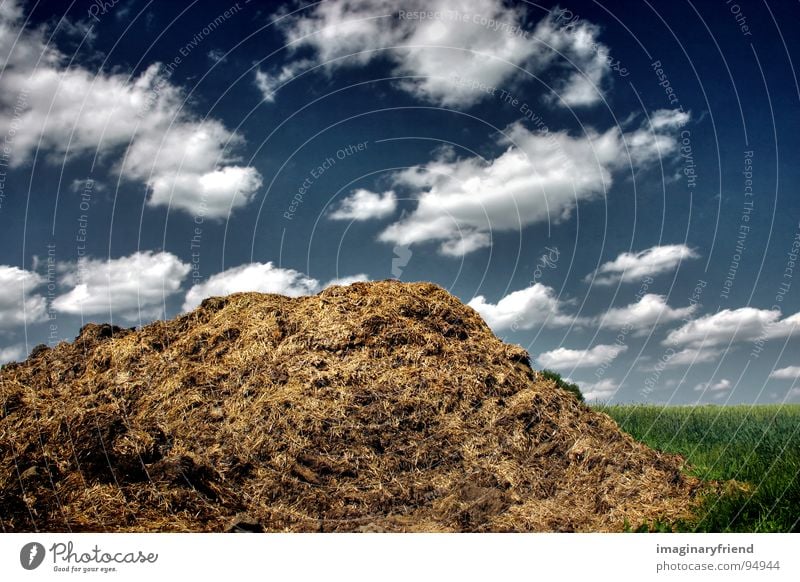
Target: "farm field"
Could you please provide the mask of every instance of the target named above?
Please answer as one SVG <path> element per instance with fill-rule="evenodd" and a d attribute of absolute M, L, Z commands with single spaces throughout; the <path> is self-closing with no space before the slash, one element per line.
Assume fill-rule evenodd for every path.
<path fill-rule="evenodd" d="M 653 448 L 682 455 L 688 460 L 691 473 L 705 480 L 724 482 L 732 480 L 742 484 L 742 488 L 723 486 L 721 495 L 706 498 L 695 522 L 678 524 L 675 529 L 682 531 L 717 532 L 800 532 L 800 405 L 786 405 L 670 407 L 654 405 L 601 405 L 594 408 L 610 415 L 624 431 Z"/>

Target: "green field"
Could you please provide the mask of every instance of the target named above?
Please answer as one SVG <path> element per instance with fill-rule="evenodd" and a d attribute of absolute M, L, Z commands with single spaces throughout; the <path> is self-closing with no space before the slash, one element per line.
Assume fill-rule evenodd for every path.
<path fill-rule="evenodd" d="M 709 532 L 800 532 L 800 405 L 788 405 L 671 407 L 651 405 L 623 405 L 594 407 L 615 419 L 623 430 L 655 449 L 683 455 L 691 466 L 690 473 L 703 479 L 721 482 L 732 480 L 744 484 L 744 488 L 726 487 L 727 493 L 706 496 L 696 519 L 689 523 L 672 524 L 671 530 Z"/>

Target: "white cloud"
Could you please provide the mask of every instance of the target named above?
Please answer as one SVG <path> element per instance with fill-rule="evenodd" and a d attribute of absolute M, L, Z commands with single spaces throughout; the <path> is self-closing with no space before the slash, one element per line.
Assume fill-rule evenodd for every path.
<path fill-rule="evenodd" d="M 609 48 L 597 41 L 600 31 L 599 27 L 583 20 L 578 24 L 565 27 L 556 25 L 552 18 L 543 20 L 537 28 L 537 37 L 555 50 L 568 57 L 577 69 L 568 73 L 567 77 L 557 82 L 555 88 L 557 96 L 551 96 L 549 100 L 569 107 L 578 107 L 596 104 L 602 99 L 602 84 L 609 71 Z"/>
<path fill-rule="evenodd" d="M 611 362 L 628 349 L 626 345 L 611 344 L 613 345 L 599 345 L 587 350 L 576 350 L 564 348 L 560 348 L 540 354 L 537 361 L 541 367 L 559 370 L 598 366 Z"/>
<path fill-rule="evenodd" d="M 225 51 L 218 49 L 212 49 L 207 52 L 207 56 L 210 61 L 215 64 L 221 63 L 226 61 L 226 55 Z"/>
<path fill-rule="evenodd" d="M 78 262 L 60 267 L 61 274 L 60 283 L 72 289 L 52 301 L 52 308 L 62 313 L 89 315 L 103 315 L 118 314 L 131 321 L 140 318 L 149 319 L 163 316 L 163 305 L 166 298 L 179 291 L 181 283 L 190 270 L 190 265 L 181 262 L 179 258 L 167 252 L 156 253 L 148 251 L 135 253 L 129 256 L 108 260 L 81 258 Z"/>
<path fill-rule="evenodd" d="M 584 21 L 570 27 L 560 26 L 555 16 L 547 15 L 532 31 L 524 29 L 526 11 L 498 0 L 441 0 L 425 3 L 413 0 L 402 6 L 402 15 L 391 0 L 367 0 L 357 3 L 344 0 L 329 0 L 282 22 L 289 50 L 312 49 L 314 61 L 329 73 L 340 67 L 362 65 L 376 59 L 388 59 L 395 67 L 395 74 L 409 76 L 400 86 L 417 96 L 446 106 L 470 105 L 486 97 L 493 87 L 506 86 L 521 66 L 535 72 L 571 61 L 583 74 L 571 68 L 556 84 L 566 105 L 586 105 L 601 100 L 596 87 L 608 69 L 608 49 L 597 41 L 598 28 Z M 402 246 L 439 240 L 441 254 L 458 257 L 489 245 L 491 230 L 514 230 L 539 221 L 566 219 L 579 201 L 603 196 L 612 182 L 612 172 L 632 164 L 638 169 L 675 150 L 674 131 L 690 117 L 685 112 L 661 110 L 654 113 L 650 124 L 624 134 L 617 126 L 601 134 L 590 130 L 585 136 L 574 137 L 564 132 L 531 132 L 518 123 L 511 126 L 501 143 L 508 150 L 488 164 L 479 159 L 451 160 L 446 155 L 395 176 L 397 183 L 419 191 L 418 209 L 385 230 L 379 239 Z M 271 75 L 258 70 L 256 80 L 268 99 L 272 97 L 275 86 L 298 72 L 291 64 Z M 437 16 L 421 19 L 412 15 L 420 10 Z"/>
<path fill-rule="evenodd" d="M 47 47 L 43 29 L 22 29 L 21 12 L 16 4 L 7 0 L 0 14 L 0 56 L 8 56 L 8 64 L 0 78 L 0 129 L 4 133 L 13 128 L 14 145 L 11 163 L 16 166 L 26 163 L 39 147 L 53 159 L 96 153 L 102 158 L 123 159 L 115 168 L 125 179 L 143 181 L 152 191 L 147 203 L 153 206 L 171 205 L 175 208 L 214 218 L 226 216 L 229 209 L 247 205 L 261 184 L 261 177 L 254 168 L 237 166 L 232 151 L 244 143 L 241 138 L 214 119 L 197 119 L 189 112 L 182 90 L 169 82 L 170 71 L 158 64 L 151 65 L 135 78 L 122 74 L 96 73 L 77 65 L 66 66 L 68 59 L 55 49 Z"/>
<path fill-rule="evenodd" d="M 294 60 L 281 67 L 279 71 L 274 73 L 267 73 L 260 69 L 255 70 L 255 84 L 262 94 L 263 99 L 267 102 L 271 103 L 275 101 L 275 94 L 284 84 L 293 79 L 301 73 L 303 69 L 313 66 L 313 62 L 309 60 L 304 59 L 302 60 Z"/>
<path fill-rule="evenodd" d="M 194 309 L 206 298 L 214 296 L 224 296 L 238 292 L 253 292 L 277 294 L 293 297 L 315 294 L 325 288 L 335 285 L 348 285 L 355 282 L 369 281 L 369 277 L 363 273 L 352 276 L 332 279 L 324 284 L 293 269 L 277 267 L 271 262 L 263 263 L 255 262 L 231 268 L 210 277 L 207 281 L 192 286 L 187 293 L 182 310 L 187 311 Z"/>
<path fill-rule="evenodd" d="M 46 299 L 42 296 L 32 292 L 46 281 L 37 273 L 24 270 L 17 267 L 1 265 L 0 270 L 0 312 L 0 330 L 11 328 L 18 326 L 40 322 L 46 319 Z"/>
<path fill-rule="evenodd" d="M 192 310 L 200 304 L 204 298 L 215 296 L 224 296 L 237 292 L 255 292 L 279 294 L 294 297 L 316 293 L 319 289 L 319 281 L 292 269 L 285 269 L 274 266 L 272 262 L 262 263 L 256 262 L 231 268 L 210 277 L 207 281 L 195 285 L 188 291 L 183 307 L 184 311 Z"/>
<path fill-rule="evenodd" d="M 17 362 L 23 360 L 26 353 L 25 346 L 20 345 L 4 348 L 0 348 L 0 364 L 5 364 L 11 362 Z"/>
<path fill-rule="evenodd" d="M 161 174 L 150 180 L 151 194 L 148 203 L 154 206 L 168 206 L 186 211 L 198 216 L 209 217 L 225 217 L 233 209 L 244 206 L 252 199 L 252 195 L 263 183 L 260 175 L 253 167 L 227 166 L 220 169 L 204 173 L 185 172 L 181 171 Z"/>
<path fill-rule="evenodd" d="M 800 313 L 781 319 L 780 311 L 745 307 L 733 310 L 727 309 L 694 320 L 669 333 L 663 343 L 664 345 L 694 347 L 715 346 L 738 342 L 764 340 L 789 337 L 800 333 Z"/>
<path fill-rule="evenodd" d="M 706 347 L 700 348 L 685 348 L 675 352 L 662 361 L 663 367 L 680 367 L 712 362 L 717 361 L 723 353 L 723 350 Z"/>
<path fill-rule="evenodd" d="M 594 324 L 600 327 L 615 329 L 628 328 L 637 332 L 643 332 L 658 325 L 687 318 L 695 311 L 696 306 L 681 308 L 671 308 L 664 297 L 656 294 L 646 294 L 637 302 L 623 307 L 610 309 L 602 315 L 594 317 L 583 317 L 566 313 L 563 308 L 570 302 L 558 300 L 554 289 L 538 282 L 530 287 L 510 293 L 502 298 L 495 304 L 488 302 L 484 296 L 475 296 L 468 305 L 478 311 L 490 327 L 497 332 L 505 330 L 530 329 L 543 325 L 553 327 L 557 326 Z"/>
<path fill-rule="evenodd" d="M 562 305 L 553 289 L 540 283 L 535 283 L 533 286 L 513 292 L 505 296 L 496 304 L 488 303 L 484 296 L 476 296 L 467 304 L 477 311 L 495 332 L 510 329 L 530 329 L 542 325 L 554 326 L 571 324 L 574 318 L 561 312 Z"/>
<path fill-rule="evenodd" d="M 461 257 L 482 248 L 491 246 L 491 238 L 488 233 L 476 231 L 470 231 L 463 233 L 458 233 L 458 238 L 448 240 L 442 243 L 440 247 L 440 253 L 446 256 Z"/>
<path fill-rule="evenodd" d="M 585 399 L 587 402 L 598 401 L 607 401 L 614 397 L 619 388 L 618 383 L 612 379 L 604 379 L 594 383 L 587 383 L 577 382 Z"/>
<path fill-rule="evenodd" d="M 565 71 L 554 87 L 564 100 L 553 102 L 569 106 L 597 104 L 602 98 L 602 86 L 609 72 L 607 47 L 598 41 L 599 28 L 584 21 L 570 29 L 559 26 L 552 14 L 543 18 L 532 31 L 525 28 L 525 10 L 497 0 L 409 0 L 400 5 L 390 0 L 327 0 L 299 17 L 287 19 L 282 23 L 290 50 L 311 47 L 316 61 L 324 64 L 328 72 L 340 67 L 362 66 L 374 59 L 387 59 L 393 66 L 394 75 L 410 77 L 399 83 L 400 87 L 419 98 L 445 106 L 469 106 L 488 96 L 483 87 L 507 86 L 521 76 L 520 67 L 535 75 L 559 65 Z M 285 69 L 257 80 L 266 96 L 271 96 L 275 86 L 293 76 L 297 70 Z M 414 18 L 413 12 L 436 13 L 437 18 Z M 454 73 L 464 81 L 453 83 Z"/>
<path fill-rule="evenodd" d="M 694 388 L 695 391 L 707 391 L 714 392 L 727 391 L 731 389 L 732 385 L 731 381 L 727 379 L 722 379 L 717 382 L 708 382 L 697 384 Z"/>
<path fill-rule="evenodd" d="M 661 109 L 655 111 L 649 118 L 649 126 L 656 131 L 667 129 L 668 130 L 678 128 L 684 125 L 690 120 L 690 114 L 679 109 Z"/>
<path fill-rule="evenodd" d="M 57 52 L 47 46 L 41 33 L 33 34 L 28 38 L 18 38 L 19 24 L 23 18 L 23 10 L 19 1 L 11 0 L 4 0 L 0 5 L 0 54 L 4 67 L 4 73 L 11 68 L 29 69 L 37 64 L 41 60 L 41 65 L 48 65 L 56 61 L 59 56 Z"/>
<path fill-rule="evenodd" d="M 280 73 L 273 75 L 264 72 L 260 70 L 255 70 L 255 81 L 256 85 L 261 92 L 264 100 L 268 102 L 274 102 L 276 90 L 285 82 L 295 76 L 295 72 L 290 67 L 286 66 Z"/>
<path fill-rule="evenodd" d="M 781 369 L 777 369 L 770 373 L 769 377 L 775 379 L 797 380 L 800 376 L 800 366 L 789 366 Z"/>
<path fill-rule="evenodd" d="M 349 220 L 360 221 L 384 218 L 394 213 L 397 207 L 397 200 L 394 192 L 390 190 L 381 194 L 364 189 L 357 189 L 341 201 L 337 209 L 330 213 L 329 218 L 333 220 Z"/>
<path fill-rule="evenodd" d="M 101 192 L 106 190 L 105 185 L 92 179 L 74 179 L 70 186 L 71 191 L 76 193 L 81 192 Z"/>
<path fill-rule="evenodd" d="M 464 239 L 488 243 L 488 233 L 495 231 L 513 231 L 534 223 L 566 220 L 579 202 L 602 197 L 612 185 L 614 172 L 632 163 L 637 169 L 650 164 L 661 155 L 671 154 L 676 148 L 674 130 L 689 117 L 684 113 L 675 123 L 662 122 L 660 134 L 644 126 L 627 134 L 614 127 L 601 134 L 591 130 L 577 137 L 564 132 L 538 132 L 529 130 L 521 123 L 513 123 L 499 139 L 499 144 L 507 146 L 505 152 L 489 162 L 477 157 L 458 159 L 443 154 L 430 162 L 396 173 L 393 177 L 395 184 L 415 191 L 419 203 L 414 211 L 389 226 L 378 236 L 381 241 L 404 245 L 441 241 L 440 252 L 451 255 L 473 251 L 483 245 L 459 243 Z"/>
<path fill-rule="evenodd" d="M 645 294 L 638 302 L 619 308 L 613 308 L 595 319 L 599 326 L 620 329 L 628 327 L 635 330 L 644 331 L 657 325 L 688 318 L 696 309 L 696 305 L 689 306 L 684 308 L 672 308 L 667 304 L 664 296 L 653 294 Z"/>
<path fill-rule="evenodd" d="M 332 279 L 325 283 L 323 287 L 326 288 L 333 286 L 346 286 L 356 282 L 366 282 L 370 281 L 370 280 L 367 274 L 362 273 L 356 275 Z"/>
<path fill-rule="evenodd" d="M 654 246 L 646 250 L 634 253 L 628 252 L 622 253 L 614 260 L 605 263 L 594 272 L 585 277 L 585 281 L 600 285 L 611 285 L 620 282 L 628 283 L 638 281 L 646 277 L 652 277 L 675 269 L 682 261 L 699 257 L 696 251 L 683 244 Z"/>

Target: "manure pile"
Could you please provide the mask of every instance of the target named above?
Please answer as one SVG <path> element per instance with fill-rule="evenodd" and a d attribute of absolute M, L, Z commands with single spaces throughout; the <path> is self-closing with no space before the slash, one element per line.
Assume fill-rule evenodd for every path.
<path fill-rule="evenodd" d="M 681 473 L 682 459 L 651 450 L 620 431 L 608 416 L 593 411 L 531 369 L 526 351 L 498 340 L 477 313 L 434 284 L 385 281 L 330 288 L 315 296 L 298 298 L 250 293 L 207 299 L 196 311 L 133 331 L 89 323 L 74 342 L 35 350 L 26 362 L 4 366 L 0 373 L 0 526 L 7 531 L 612 531 L 648 522 L 684 517 L 697 496 L 699 482 Z"/>

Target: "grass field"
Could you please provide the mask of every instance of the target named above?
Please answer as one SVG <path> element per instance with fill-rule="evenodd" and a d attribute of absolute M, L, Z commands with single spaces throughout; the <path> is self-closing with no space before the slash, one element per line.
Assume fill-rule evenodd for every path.
<path fill-rule="evenodd" d="M 686 458 L 691 466 L 690 472 L 705 480 L 724 481 L 733 480 L 746 484 L 747 492 L 737 491 L 706 497 L 695 521 L 674 526 L 679 531 L 726 532 L 800 532 L 800 405 L 670 407 L 649 405 L 596 406 L 595 408 L 612 416 L 623 429 L 637 439 L 659 450 L 680 454 Z"/>

